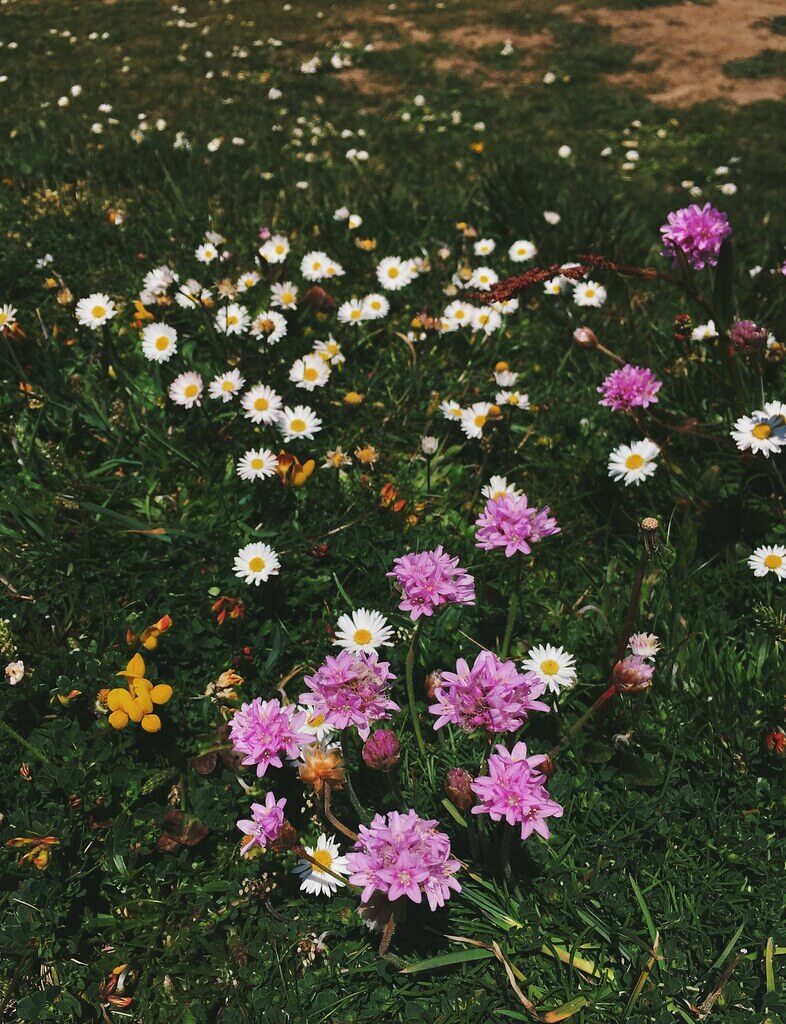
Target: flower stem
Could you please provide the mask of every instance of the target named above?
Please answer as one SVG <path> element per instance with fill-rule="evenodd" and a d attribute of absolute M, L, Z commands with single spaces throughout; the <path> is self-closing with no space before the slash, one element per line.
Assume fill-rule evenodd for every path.
<path fill-rule="evenodd" d="M 368 813 L 359 800 L 352 784 L 349 769 L 349 756 L 350 752 L 347 732 L 344 729 L 341 734 L 341 748 L 344 761 L 345 775 L 345 787 L 351 803 L 354 809 L 361 821 L 366 821 L 368 818 Z"/>
<path fill-rule="evenodd" d="M 523 564 L 520 557 L 517 561 L 517 565 L 513 587 L 510 595 L 506 627 L 500 654 L 500 658 L 504 661 L 507 657 L 509 649 L 518 606 L 518 594 L 520 586 Z"/>
<path fill-rule="evenodd" d="M 580 730 L 594 713 L 601 707 L 617 692 L 617 688 L 616 684 L 612 682 L 608 688 L 601 694 L 591 706 L 568 730 L 559 742 L 547 755 L 550 760 L 555 760 L 569 742 Z"/>
<path fill-rule="evenodd" d="M 333 815 L 331 807 L 331 788 L 329 783 L 325 781 L 323 796 L 323 807 L 325 816 L 332 826 L 349 838 L 355 841 L 359 838 L 358 834 L 354 832 L 342 823 Z"/>
<path fill-rule="evenodd" d="M 423 758 L 427 754 L 415 700 L 413 671 L 414 667 L 415 650 L 420 636 L 422 620 L 419 620 L 416 625 L 406 659 L 406 685 L 410 715 L 419 751 Z"/>
<path fill-rule="evenodd" d="M 293 852 L 300 858 L 308 862 L 313 866 L 317 868 L 319 872 L 329 875 L 344 886 L 357 889 L 359 891 L 360 887 L 355 885 L 339 874 L 335 872 L 330 868 L 319 862 L 307 852 L 303 847 L 298 845 L 293 848 Z"/>

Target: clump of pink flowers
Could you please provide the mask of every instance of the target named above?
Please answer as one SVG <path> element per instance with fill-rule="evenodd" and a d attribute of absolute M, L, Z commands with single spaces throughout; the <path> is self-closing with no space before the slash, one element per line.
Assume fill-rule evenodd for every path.
<path fill-rule="evenodd" d="M 472 668 L 464 658 L 457 661 L 455 673 L 443 672 L 435 691 L 437 703 L 428 708 L 432 714 L 439 716 L 434 725 L 435 730 L 449 723 L 457 725 L 466 732 L 483 729 L 490 733 L 508 732 L 518 729 L 533 710 L 549 711 L 548 705 L 536 699 L 546 690 L 546 685 L 534 673 L 518 671 L 513 661 L 503 661 L 491 651 L 482 651 L 476 658 Z"/>
<path fill-rule="evenodd" d="M 440 545 L 432 551 L 410 553 L 395 559 L 393 570 L 386 575 L 395 580 L 402 593 L 402 600 L 398 606 L 400 610 L 409 612 L 411 618 L 414 622 L 421 616 L 431 616 L 436 608 L 446 604 L 475 605 L 474 578 L 459 565 L 457 557 L 450 557 Z"/>
<path fill-rule="evenodd" d="M 603 396 L 598 404 L 616 411 L 628 411 L 636 407 L 645 408 L 658 401 L 657 393 L 662 385 L 650 369 L 627 364 L 621 368 L 609 374 L 597 390 Z"/>
<path fill-rule="evenodd" d="M 538 768 L 546 759 L 545 755 L 528 756 L 525 742 L 517 742 L 510 752 L 504 745 L 497 745 L 488 762 L 488 775 L 476 778 L 471 786 L 480 802 L 472 810 L 472 814 L 488 814 L 495 821 L 505 820 L 509 825 L 521 825 L 521 840 L 527 839 L 533 831 L 547 839 L 551 836 L 547 821 L 548 817 L 562 817 L 563 807 L 551 799 L 546 789 L 546 777 Z"/>
<path fill-rule="evenodd" d="M 432 911 L 442 906 L 452 893 L 462 891 L 455 875 L 461 864 L 452 854 L 448 836 L 437 829 L 438 821 L 421 819 L 414 810 L 403 813 L 393 811 L 386 815 L 376 814 L 369 826 L 361 826 L 358 839 L 353 850 L 347 856 L 351 883 L 362 886 L 361 902 L 366 905 L 377 892 L 392 901 L 404 897 L 419 905 L 424 894 Z"/>
<path fill-rule="evenodd" d="M 306 676 L 304 680 L 310 691 L 300 697 L 301 703 L 312 707 L 314 712 L 323 715 L 327 724 L 337 729 L 355 726 L 362 739 L 366 739 L 374 722 L 391 717 L 389 712 L 401 709 L 389 696 L 389 683 L 396 678 L 389 670 L 389 662 L 379 662 L 377 653 L 354 653 L 343 651 L 335 657 L 328 656 L 325 663 L 312 676 Z"/>
<path fill-rule="evenodd" d="M 702 208 L 696 204 L 668 213 L 667 222 L 660 229 L 664 244 L 664 255 L 669 255 L 676 260 L 678 248 L 683 252 L 687 260 L 694 269 L 702 269 L 706 266 L 715 266 L 722 243 L 732 232 L 727 215 L 715 208 L 708 202 Z"/>
<path fill-rule="evenodd" d="M 250 702 L 243 704 L 233 717 L 230 726 L 231 741 L 236 751 L 245 755 L 242 764 L 247 765 L 256 765 L 258 777 L 263 776 L 269 766 L 282 767 L 281 755 L 285 754 L 289 758 L 297 758 L 300 748 L 313 742 L 313 736 L 305 730 L 307 715 L 305 711 L 298 711 L 294 705 L 284 706 L 277 700 L 263 701 L 259 697 Z"/>
<path fill-rule="evenodd" d="M 271 843 L 276 841 L 281 834 L 284 824 L 284 808 L 286 804 L 286 798 L 281 798 L 277 800 L 272 792 L 267 792 L 264 804 L 253 802 L 251 806 L 251 819 L 238 820 L 237 827 L 250 838 L 241 848 L 241 854 L 245 855 L 253 846 L 258 846 L 263 850 Z"/>
<path fill-rule="evenodd" d="M 476 536 L 476 546 L 485 550 L 504 548 L 506 557 L 511 557 L 518 552 L 529 555 L 532 545 L 541 541 L 546 537 L 561 532 L 556 520 L 550 516 L 550 507 L 539 509 L 528 505 L 527 495 L 507 493 L 495 498 L 490 499 L 476 522 L 478 529 Z"/>

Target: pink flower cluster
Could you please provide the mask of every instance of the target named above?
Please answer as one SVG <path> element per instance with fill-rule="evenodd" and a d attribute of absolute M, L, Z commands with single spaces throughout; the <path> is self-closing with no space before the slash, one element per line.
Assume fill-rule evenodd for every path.
<path fill-rule="evenodd" d="M 471 669 L 464 658 L 457 661 L 455 673 L 443 672 L 435 691 L 437 703 L 429 707 L 431 713 L 439 716 L 434 725 L 435 730 L 449 723 L 455 724 L 467 732 L 483 729 L 489 732 L 508 732 L 519 728 L 532 710 L 549 711 L 548 705 L 536 699 L 545 691 L 546 685 L 533 672 L 519 673 L 513 661 L 502 661 L 491 651 L 483 651 L 476 657 Z"/>
<path fill-rule="evenodd" d="M 278 700 L 263 701 L 258 697 L 251 702 L 243 704 L 233 717 L 230 726 L 231 739 L 235 750 L 244 755 L 243 765 L 257 765 L 257 776 L 262 777 L 269 766 L 282 767 L 281 753 L 290 758 L 296 758 L 301 747 L 313 743 L 313 736 L 304 730 L 308 714 L 297 710 L 294 705 L 282 706 Z"/>
<path fill-rule="evenodd" d="M 489 814 L 494 821 L 505 820 L 509 825 L 521 825 L 521 840 L 525 839 L 534 831 L 548 840 L 550 833 L 546 819 L 550 817 L 562 817 L 563 807 L 550 798 L 545 786 L 547 777 L 537 768 L 546 758 L 544 754 L 527 757 L 527 748 L 523 742 L 518 742 L 509 752 L 503 744 L 495 746 L 496 753 L 490 756 L 488 762 L 488 776 L 482 776 L 474 780 L 472 788 L 481 803 L 472 809 L 472 814 Z"/>
<path fill-rule="evenodd" d="M 432 911 L 442 906 L 451 895 L 451 891 L 460 892 L 461 886 L 454 876 L 460 867 L 459 861 L 452 856 L 448 835 L 437 830 L 438 821 L 421 819 L 414 810 L 403 813 L 393 811 L 386 815 L 376 814 L 369 827 L 362 826 L 354 850 L 347 855 L 351 883 L 362 886 L 361 902 L 366 905 L 377 891 L 392 901 L 405 896 L 415 903 L 421 903 L 424 894 Z"/>
<path fill-rule="evenodd" d="M 708 202 L 702 208 L 696 204 L 668 213 L 667 224 L 662 225 L 660 229 L 664 244 L 664 254 L 676 258 L 678 249 L 683 252 L 687 260 L 694 269 L 703 269 L 706 265 L 715 266 L 722 243 L 727 236 L 731 235 L 732 231 L 726 214 L 719 211 Z"/>
<path fill-rule="evenodd" d="M 328 656 L 324 665 L 319 668 L 314 675 L 306 676 L 304 680 L 310 691 L 299 698 L 301 703 L 313 707 L 314 711 L 324 715 L 326 723 L 339 730 L 355 725 L 361 738 L 366 739 L 374 722 L 391 717 L 389 712 L 400 710 L 399 705 L 389 698 L 389 682 L 396 678 L 389 670 L 389 662 L 379 662 L 377 653 L 363 653 L 355 654 L 343 650 L 337 657 Z"/>
<path fill-rule="evenodd" d="M 636 407 L 647 408 L 650 404 L 658 402 L 657 393 L 662 385 L 650 369 L 627 364 L 621 368 L 609 374 L 597 390 L 603 396 L 598 404 L 616 411 L 628 411 Z"/>
<path fill-rule="evenodd" d="M 517 551 L 529 555 L 532 544 L 539 542 L 546 537 L 561 532 L 555 519 L 549 516 L 549 506 L 539 510 L 528 505 L 527 495 L 506 494 L 490 499 L 476 522 L 478 529 L 476 536 L 476 546 L 485 550 L 504 548 L 506 557 L 512 557 Z"/>
<path fill-rule="evenodd" d="M 413 621 L 424 615 L 431 616 L 436 608 L 449 603 L 472 606 L 475 602 L 474 578 L 459 566 L 457 557 L 448 556 L 441 545 L 431 551 L 410 553 L 395 559 L 393 571 L 386 574 L 395 580 L 402 592 L 403 599 L 398 606 L 400 610 L 409 612 Z"/>
<path fill-rule="evenodd" d="M 284 824 L 284 808 L 286 804 L 286 798 L 282 798 L 277 801 L 273 793 L 268 791 L 264 804 L 253 802 L 251 806 L 252 819 L 238 820 L 237 827 L 250 838 L 241 848 L 241 854 L 245 854 L 255 845 L 264 850 L 268 844 L 279 838 Z"/>

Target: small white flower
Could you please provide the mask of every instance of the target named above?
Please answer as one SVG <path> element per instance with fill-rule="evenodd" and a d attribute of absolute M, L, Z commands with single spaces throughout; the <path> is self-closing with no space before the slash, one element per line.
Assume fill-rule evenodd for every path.
<path fill-rule="evenodd" d="M 390 256 L 382 259 L 376 269 L 377 280 L 384 289 L 394 291 L 403 288 L 413 280 L 413 272 L 410 263 L 396 256 Z"/>
<path fill-rule="evenodd" d="M 323 359 L 319 354 L 311 353 L 295 361 L 289 372 L 289 379 L 298 387 L 310 391 L 318 387 L 323 387 L 327 382 L 331 373 L 330 363 Z"/>
<path fill-rule="evenodd" d="M 521 492 L 513 484 L 509 484 L 505 476 L 494 475 L 490 477 L 489 482 L 483 487 L 481 492 L 482 496 L 489 500 L 497 499 L 505 495 L 520 496 Z"/>
<path fill-rule="evenodd" d="M 363 302 L 355 298 L 346 301 L 339 306 L 337 313 L 337 317 L 340 323 L 355 325 L 359 325 L 366 319 Z"/>
<path fill-rule="evenodd" d="M 730 435 L 734 440 L 739 450 L 744 451 L 749 450 L 756 454 L 762 453 L 767 459 L 771 454 L 780 452 L 786 442 L 786 407 L 779 403 L 767 403 L 762 410 L 755 411 L 749 416 L 740 417 L 735 423 Z"/>
<path fill-rule="evenodd" d="M 265 341 L 270 345 L 277 344 L 287 333 L 288 325 L 284 316 L 273 310 L 259 312 L 251 321 L 250 332 L 256 339 Z"/>
<path fill-rule="evenodd" d="M 297 438 L 313 439 L 314 435 L 321 429 L 322 423 L 310 407 L 297 405 L 293 408 L 287 407 L 279 414 L 278 425 L 286 442 Z"/>
<path fill-rule="evenodd" d="M 528 240 L 521 239 L 514 242 L 509 248 L 508 255 L 512 262 L 524 262 L 533 259 L 537 253 L 537 249 L 534 243 Z"/>
<path fill-rule="evenodd" d="M 629 638 L 628 645 L 632 654 L 651 660 L 655 658 L 660 648 L 660 641 L 656 634 L 638 633 L 633 635 Z"/>
<path fill-rule="evenodd" d="M 274 476 L 279 463 L 278 459 L 274 453 L 268 449 L 249 449 L 238 461 L 236 467 L 237 474 L 244 480 L 251 480 L 264 479 Z"/>
<path fill-rule="evenodd" d="M 440 411 L 445 419 L 453 421 L 458 421 L 461 419 L 463 411 L 458 402 L 451 400 L 445 400 L 440 403 Z"/>
<path fill-rule="evenodd" d="M 472 439 L 477 439 L 483 436 L 483 429 L 487 422 L 491 404 L 487 402 L 477 402 L 468 408 L 463 410 L 461 414 L 461 427 L 466 436 Z"/>
<path fill-rule="evenodd" d="M 12 327 L 16 321 L 16 308 L 9 304 L 4 304 L 0 306 L 0 330 Z"/>
<path fill-rule="evenodd" d="M 718 332 L 714 320 L 710 319 L 706 324 L 698 324 L 692 331 L 691 336 L 691 340 L 696 341 L 704 341 L 714 339 L 718 337 Z"/>
<path fill-rule="evenodd" d="M 566 145 L 561 145 L 558 150 L 558 156 L 562 159 L 568 159 L 572 154 L 572 150 L 570 146 Z"/>
<path fill-rule="evenodd" d="M 320 340 L 315 342 L 314 347 L 314 353 L 331 365 L 339 365 L 345 362 L 345 357 L 342 352 L 339 343 L 335 340 L 331 333 L 326 340 Z"/>
<path fill-rule="evenodd" d="M 9 685 L 13 686 L 17 685 L 24 678 L 25 672 L 24 662 L 20 660 L 8 662 L 5 668 L 5 678 Z"/>
<path fill-rule="evenodd" d="M 620 445 L 610 453 L 608 465 L 609 476 L 618 481 L 622 480 L 626 486 L 633 484 L 639 485 L 642 481 L 653 475 L 657 467 L 656 460 L 660 452 L 658 446 L 646 438 L 631 445 Z"/>
<path fill-rule="evenodd" d="M 155 322 L 145 326 L 142 333 L 142 350 L 145 357 L 149 360 L 161 363 L 169 360 L 177 351 L 177 331 L 163 323 Z"/>
<path fill-rule="evenodd" d="M 491 286 L 497 283 L 499 279 L 497 274 L 492 268 L 483 266 L 474 269 L 468 282 L 468 286 L 482 291 L 489 290 Z"/>
<path fill-rule="evenodd" d="M 384 615 L 378 611 L 360 608 L 351 613 L 342 615 L 337 622 L 335 645 L 354 653 L 371 653 L 381 646 L 392 646 L 393 629 Z"/>
<path fill-rule="evenodd" d="M 297 299 L 298 289 L 293 283 L 288 281 L 274 284 L 271 288 L 271 294 L 270 305 L 276 307 L 286 309 L 295 309 L 297 305 Z"/>
<path fill-rule="evenodd" d="M 270 546 L 264 543 L 252 543 L 240 548 L 234 560 L 234 574 L 249 584 L 258 585 L 262 582 L 266 582 L 271 576 L 279 574 L 280 564 L 279 556 Z"/>
<path fill-rule="evenodd" d="M 583 282 L 579 281 L 574 286 L 573 298 L 576 305 L 582 307 L 594 307 L 598 308 L 602 306 L 606 300 L 607 294 L 606 289 L 602 286 L 592 281 Z"/>
<path fill-rule="evenodd" d="M 552 226 L 555 226 L 560 223 L 561 219 L 560 214 L 555 211 L 544 211 L 543 216 L 547 223 Z"/>
<path fill-rule="evenodd" d="M 546 685 L 549 691 L 556 694 L 564 688 L 572 686 L 576 680 L 575 658 L 561 647 L 556 647 L 549 645 L 539 645 L 529 649 L 527 658 L 521 663 L 524 669 L 533 673 Z"/>
<path fill-rule="evenodd" d="M 474 320 L 474 313 L 475 311 L 473 306 L 461 300 L 454 300 L 444 310 L 442 316 L 444 332 L 451 332 L 463 327 L 472 327 Z"/>
<path fill-rule="evenodd" d="M 172 381 L 168 393 L 170 399 L 176 404 L 189 409 L 196 405 L 201 405 L 201 397 L 203 389 L 203 380 L 200 374 L 192 371 L 188 371 L 179 375 Z"/>
<path fill-rule="evenodd" d="M 245 380 L 237 369 L 233 369 L 216 376 L 210 383 L 208 387 L 209 397 L 216 400 L 220 399 L 225 403 L 232 401 L 235 396 L 240 392 L 245 384 Z"/>
<path fill-rule="evenodd" d="M 748 559 L 747 563 L 749 568 L 753 570 L 755 577 L 763 577 L 770 573 L 774 573 L 779 581 L 786 578 L 786 547 L 779 545 L 766 545 L 758 547 Z"/>
<path fill-rule="evenodd" d="M 218 256 L 218 251 L 215 246 L 210 243 L 203 243 L 196 248 L 195 257 L 200 263 L 208 264 L 214 261 Z"/>
<path fill-rule="evenodd" d="M 529 396 L 516 390 L 511 391 L 503 390 L 496 394 L 495 399 L 495 403 L 501 406 L 506 405 L 522 409 L 528 409 L 530 406 Z"/>
<path fill-rule="evenodd" d="M 302 859 L 292 871 L 301 878 L 300 890 L 309 894 L 332 896 L 338 888 L 344 888 L 344 883 L 332 875 L 320 869 L 326 868 L 335 874 L 345 877 L 349 875 L 349 868 L 346 856 L 341 855 L 338 845 L 334 838 L 329 838 L 323 833 L 319 837 L 314 847 L 303 846 L 305 851 L 318 864 Z"/>
<path fill-rule="evenodd" d="M 215 326 L 218 331 L 227 335 L 238 335 L 244 333 L 248 327 L 250 320 L 248 310 L 245 306 L 235 303 L 230 303 L 227 307 L 220 309 L 215 318 Z"/>
<path fill-rule="evenodd" d="M 388 299 L 384 296 L 377 293 L 372 293 L 365 296 L 362 301 L 364 317 L 367 319 L 382 319 L 388 314 L 390 307 Z"/>
<path fill-rule="evenodd" d="M 260 255 L 270 264 L 274 264 L 283 263 L 286 259 L 290 250 L 289 240 L 284 236 L 278 234 L 265 241 L 259 250 Z"/>
<path fill-rule="evenodd" d="M 244 410 L 244 415 L 254 423 L 268 425 L 277 421 L 282 407 L 282 399 L 272 388 L 263 384 L 256 384 L 245 393 L 241 400 L 241 405 Z"/>
<path fill-rule="evenodd" d="M 112 300 L 105 293 L 94 293 L 84 298 L 79 300 L 76 306 L 76 316 L 79 324 L 95 329 L 105 324 L 115 316 L 117 311 Z"/>
<path fill-rule="evenodd" d="M 496 249 L 496 242 L 492 239 L 484 238 L 475 242 L 473 246 L 473 251 L 475 255 L 482 256 L 490 255 Z"/>

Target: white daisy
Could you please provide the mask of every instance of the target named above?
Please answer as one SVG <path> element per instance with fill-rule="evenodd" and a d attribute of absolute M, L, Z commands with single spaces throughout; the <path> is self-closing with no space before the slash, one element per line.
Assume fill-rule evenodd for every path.
<path fill-rule="evenodd" d="M 163 323 L 155 322 L 145 326 L 142 333 L 142 351 L 146 359 L 160 363 L 168 361 L 177 351 L 177 331 Z"/>
<path fill-rule="evenodd" d="M 354 230 L 361 226 L 363 222 L 362 216 L 353 213 L 349 215 L 347 222 L 348 226 L 350 230 Z"/>
<path fill-rule="evenodd" d="M 226 403 L 232 400 L 242 389 L 245 384 L 245 380 L 237 369 L 233 369 L 216 376 L 210 383 L 208 387 L 208 392 L 211 399 L 219 399 Z"/>
<path fill-rule="evenodd" d="M 477 402 L 468 408 L 463 410 L 461 416 L 461 428 L 468 438 L 477 439 L 482 437 L 483 429 L 486 424 L 491 406 L 491 403 L 485 402 Z"/>
<path fill-rule="evenodd" d="M 334 749 L 340 745 L 332 739 L 335 735 L 336 729 L 327 723 L 324 714 L 309 706 L 297 704 L 296 708 L 298 712 L 304 711 L 308 716 L 304 725 L 301 730 L 313 736 L 315 742 L 327 749 Z M 300 755 L 293 763 L 297 764 L 303 760 L 302 753 L 305 748 L 301 748 Z"/>
<path fill-rule="evenodd" d="M 629 638 L 628 645 L 632 654 L 648 659 L 654 659 L 660 648 L 660 641 L 656 634 L 640 633 L 635 633 Z"/>
<path fill-rule="evenodd" d="M 473 329 L 476 331 L 481 331 L 487 335 L 492 334 L 500 328 L 502 323 L 502 319 L 500 313 L 488 306 L 483 306 L 473 311 Z"/>
<path fill-rule="evenodd" d="M 497 499 L 507 494 L 515 496 L 519 496 L 521 493 L 514 484 L 509 484 L 505 476 L 494 475 L 490 477 L 489 482 L 483 487 L 481 492 L 482 496 L 489 500 L 493 499 Z"/>
<path fill-rule="evenodd" d="M 338 888 L 344 887 L 344 883 L 320 868 L 326 868 L 337 875 L 348 876 L 350 872 L 346 856 L 341 855 L 335 838 L 329 838 L 323 833 L 319 837 L 314 847 L 303 846 L 305 851 L 317 864 L 301 859 L 293 871 L 301 879 L 300 890 L 313 895 L 323 895 L 332 896 Z"/>
<path fill-rule="evenodd" d="M 295 309 L 297 305 L 297 300 L 298 288 L 291 282 L 280 282 L 275 284 L 271 288 L 271 295 L 270 304 L 274 307 L 286 309 Z"/>
<path fill-rule="evenodd" d="M 696 341 L 704 341 L 714 339 L 718 337 L 718 332 L 714 320 L 710 320 L 705 324 L 698 324 L 692 331 L 691 336 L 691 340 Z"/>
<path fill-rule="evenodd" d="M 756 454 L 762 453 L 768 459 L 771 453 L 779 453 L 786 442 L 786 423 L 779 403 L 770 403 L 762 410 L 755 411 L 749 416 L 743 416 L 736 421 L 730 435 L 734 440 L 739 450 L 744 451 L 749 450 Z"/>
<path fill-rule="evenodd" d="M 195 258 L 201 263 L 208 264 L 214 261 L 218 256 L 218 249 L 212 244 L 207 242 L 198 246 L 195 252 Z"/>
<path fill-rule="evenodd" d="M 633 484 L 639 485 L 642 481 L 653 475 L 657 467 L 656 461 L 660 451 L 657 445 L 650 440 L 646 438 L 631 445 L 620 445 L 610 453 L 608 465 L 608 474 L 616 481 L 622 480 L 626 486 Z"/>
<path fill-rule="evenodd" d="M 340 365 L 345 361 L 345 357 L 342 352 L 339 343 L 334 339 L 332 335 L 329 335 L 327 340 L 322 340 L 315 342 L 314 349 L 314 353 L 318 355 L 325 361 L 333 365 Z"/>
<path fill-rule="evenodd" d="M 293 408 L 287 407 L 279 414 L 278 425 L 286 442 L 297 438 L 313 439 L 315 433 L 321 429 L 322 423 L 310 407 L 297 405 Z"/>
<path fill-rule="evenodd" d="M 516 311 L 519 309 L 519 299 L 514 297 L 509 299 L 501 300 L 492 304 L 492 307 L 498 312 L 503 315 L 507 315 Z"/>
<path fill-rule="evenodd" d="M 774 573 L 779 581 L 786 578 L 786 547 L 779 545 L 766 545 L 758 547 L 748 559 L 747 563 L 749 568 L 753 570 L 755 577 L 763 577 L 770 573 Z"/>
<path fill-rule="evenodd" d="M 256 271 L 250 271 L 240 276 L 236 283 L 236 289 L 238 293 L 244 292 L 255 286 L 260 281 L 260 274 Z"/>
<path fill-rule="evenodd" d="M 471 327 L 473 324 L 475 311 L 473 306 L 460 300 L 454 300 L 445 309 L 442 315 L 443 323 L 443 329 L 446 333 L 454 331 L 462 327 Z"/>
<path fill-rule="evenodd" d="M 461 419 L 463 410 L 462 409 L 458 402 L 451 400 L 445 400 L 440 403 L 440 412 L 446 420 L 457 421 Z"/>
<path fill-rule="evenodd" d="M 511 391 L 503 390 L 496 394 L 495 399 L 495 403 L 500 406 L 507 405 L 523 409 L 529 409 L 530 403 L 528 395 L 515 390 Z"/>
<path fill-rule="evenodd" d="M 497 273 L 491 268 L 483 266 L 477 268 L 473 271 L 468 283 L 469 287 L 484 291 L 490 289 L 492 285 L 496 284 L 499 279 Z"/>
<path fill-rule="evenodd" d="M 388 314 L 390 307 L 389 302 L 386 297 L 377 293 L 373 293 L 368 295 L 362 300 L 364 315 L 366 319 L 379 319 L 383 318 Z"/>
<path fill-rule="evenodd" d="M 249 449 L 238 461 L 236 467 L 237 474 L 244 480 L 251 480 L 264 479 L 274 475 L 279 463 L 275 454 L 268 449 Z"/>
<path fill-rule="evenodd" d="M 561 689 L 572 686 L 576 679 L 575 658 L 561 647 L 556 647 L 549 645 L 537 645 L 530 649 L 526 658 L 521 665 L 524 669 L 533 673 L 543 682 L 552 693 L 559 693 Z"/>
<path fill-rule="evenodd" d="M 310 391 L 318 387 L 323 387 L 327 382 L 331 373 L 330 364 L 322 358 L 319 354 L 311 353 L 295 361 L 289 372 L 289 379 L 298 387 Z"/>
<path fill-rule="evenodd" d="M 594 307 L 598 308 L 602 306 L 606 300 L 607 294 L 606 289 L 602 286 L 592 281 L 580 282 L 575 283 L 573 295 L 574 301 L 577 306 L 584 307 Z"/>
<path fill-rule="evenodd" d="M 263 259 L 272 264 L 283 263 L 290 251 L 290 246 L 286 237 L 282 235 L 273 235 L 270 239 L 266 240 L 260 248 L 259 252 Z"/>
<path fill-rule="evenodd" d="M 196 405 L 200 405 L 203 388 L 203 380 L 200 374 L 192 371 L 187 371 L 177 376 L 171 383 L 168 394 L 170 399 L 176 404 L 189 409 Z"/>
<path fill-rule="evenodd" d="M 277 421 L 282 407 L 282 399 L 273 389 L 266 385 L 256 384 L 245 393 L 241 400 L 241 405 L 244 410 L 244 415 L 254 423 L 271 424 Z"/>
<path fill-rule="evenodd" d="M 76 317 L 79 324 L 95 329 L 105 324 L 115 316 L 117 311 L 112 300 L 105 293 L 94 293 L 80 300 L 76 304 Z"/>
<path fill-rule="evenodd" d="M 311 251 L 302 258 L 300 269 L 302 274 L 307 280 L 314 281 L 319 281 L 328 276 L 328 272 L 331 262 L 327 254 L 321 251 Z"/>
<path fill-rule="evenodd" d="M 211 297 L 210 291 L 204 288 L 199 282 L 194 279 L 188 279 L 184 284 L 180 286 L 175 294 L 175 300 L 180 307 L 185 308 L 193 308 L 203 303 Z"/>
<path fill-rule="evenodd" d="M 478 256 L 487 256 L 494 252 L 496 248 L 496 243 L 493 239 L 483 238 L 485 239 L 480 239 L 473 244 L 473 253 Z"/>
<path fill-rule="evenodd" d="M 543 289 L 545 294 L 557 296 L 562 294 L 574 283 L 560 274 L 544 283 Z"/>
<path fill-rule="evenodd" d="M 391 638 L 394 632 L 385 616 L 378 611 L 361 608 L 339 617 L 334 644 L 353 653 L 371 653 L 381 646 L 392 646 Z"/>
<path fill-rule="evenodd" d="M 346 301 L 340 305 L 337 312 L 337 316 L 340 323 L 359 325 L 366 319 L 362 300 L 355 298 Z"/>
<path fill-rule="evenodd" d="M 393 291 L 401 289 L 411 282 L 414 275 L 410 263 L 396 256 L 390 256 L 382 259 L 376 268 L 377 280 L 384 289 Z"/>
<path fill-rule="evenodd" d="M 279 555 L 266 543 L 255 542 L 242 547 L 234 558 L 234 574 L 249 584 L 258 585 L 262 582 L 266 582 L 271 576 L 279 574 L 280 564 Z"/>
<path fill-rule="evenodd" d="M 277 344 L 287 333 L 287 322 L 284 316 L 273 310 L 261 312 L 254 317 L 251 323 L 250 332 L 252 336 L 260 340 L 264 340 L 270 345 Z"/>
<path fill-rule="evenodd" d="M 537 254 L 537 249 L 533 242 L 522 239 L 514 242 L 509 248 L 508 255 L 512 262 L 522 262 L 530 260 Z"/>
<path fill-rule="evenodd" d="M 509 388 L 515 386 L 520 373 L 509 370 L 499 370 L 494 373 L 495 381 L 500 388 Z"/>
<path fill-rule="evenodd" d="M 16 308 L 9 304 L 0 305 L 0 330 L 12 327 L 16 321 Z"/>
<path fill-rule="evenodd" d="M 220 309 L 215 318 L 215 326 L 218 331 L 227 335 L 238 335 L 244 333 L 248 327 L 250 320 L 248 310 L 245 306 L 235 303 L 230 303 L 227 307 Z"/>

